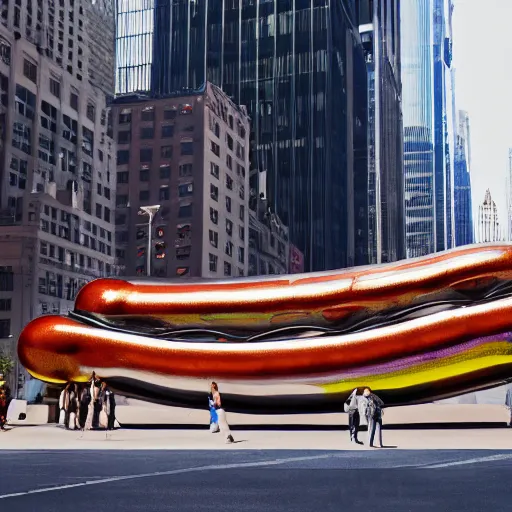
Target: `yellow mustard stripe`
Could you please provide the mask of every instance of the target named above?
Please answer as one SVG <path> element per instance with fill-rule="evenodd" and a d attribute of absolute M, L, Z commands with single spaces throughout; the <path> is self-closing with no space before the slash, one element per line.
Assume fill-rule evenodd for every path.
<path fill-rule="evenodd" d="M 410 367 L 394 372 L 356 377 L 334 383 L 318 385 L 328 393 L 340 393 L 350 391 L 357 387 L 367 386 L 377 390 L 397 389 L 431 383 L 444 379 L 460 376 L 472 372 L 505 364 L 512 364 L 512 344 L 508 342 L 495 342 L 482 346 L 473 348 L 459 354 L 441 359 L 437 359 Z"/>

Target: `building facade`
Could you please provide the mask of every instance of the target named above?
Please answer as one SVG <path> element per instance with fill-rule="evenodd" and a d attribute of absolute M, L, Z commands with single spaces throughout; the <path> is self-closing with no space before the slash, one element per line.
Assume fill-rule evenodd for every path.
<path fill-rule="evenodd" d="M 487 189 L 483 202 L 479 206 L 478 212 L 477 235 L 477 239 L 478 243 L 485 243 L 502 241 L 502 230 L 499 219 L 499 215 L 497 207 L 491 196 L 490 190 Z"/>
<path fill-rule="evenodd" d="M 89 39 L 85 11 L 80 3 L 68 0 L 43 2 L 2 0 L 0 4 L 0 74 L 1 94 L 0 117 L 1 135 L 0 158 L 1 189 L 0 194 L 0 241 L 2 248 L 0 256 L 0 320 L 1 324 L 0 345 L 14 357 L 18 334 L 29 320 L 42 314 L 67 312 L 73 305 L 73 299 L 81 286 L 92 278 L 115 274 L 114 259 L 115 159 L 115 145 L 111 135 L 106 94 L 89 80 L 89 52 L 95 43 Z M 18 382 L 13 373 L 11 385 L 14 389 Z"/>
<path fill-rule="evenodd" d="M 238 104 L 246 105 L 252 120 L 251 161 L 254 169 L 268 172 L 268 198 L 275 213 L 289 229 L 290 240 L 305 255 L 305 268 L 309 271 L 368 263 L 367 182 L 367 88 L 366 66 L 351 1 L 287 2 L 271 0 L 209 2 L 205 0 L 187 0 L 178 3 L 162 0 L 144 2 L 145 9 L 134 12 L 132 2 L 119 0 L 118 7 L 133 11 L 121 19 L 118 13 L 118 90 L 124 92 L 149 88 L 155 97 L 186 88 L 196 88 L 207 81 L 216 84 Z M 140 21 L 129 24 L 126 20 L 136 18 Z"/>
<path fill-rule="evenodd" d="M 368 157 L 369 175 L 368 186 L 369 208 L 369 257 L 371 263 L 385 263 L 405 258 L 405 236 L 403 158 L 403 136 L 401 94 L 400 21 L 400 2 L 396 0 L 358 0 L 355 4 L 357 21 L 365 52 L 368 71 Z"/>
<path fill-rule="evenodd" d="M 184 95 L 177 94 L 158 99 L 143 95 L 118 96 L 113 105 L 113 115 L 115 122 L 115 134 L 118 146 L 117 161 L 116 245 L 118 262 L 126 276 L 147 275 L 149 256 L 151 275 L 161 277 L 235 277 L 248 275 L 249 211 L 249 145 L 250 123 L 245 109 L 234 104 L 218 87 L 208 83 L 202 88 Z M 160 206 L 151 223 L 149 217 L 140 215 L 141 207 Z"/>
<path fill-rule="evenodd" d="M 458 128 L 457 132 L 456 145 L 454 177 L 454 209 L 455 231 L 455 245 L 458 246 L 472 244 L 474 241 L 473 218 L 471 188 L 471 161 L 470 126 L 469 115 L 464 111 L 458 111 Z"/>

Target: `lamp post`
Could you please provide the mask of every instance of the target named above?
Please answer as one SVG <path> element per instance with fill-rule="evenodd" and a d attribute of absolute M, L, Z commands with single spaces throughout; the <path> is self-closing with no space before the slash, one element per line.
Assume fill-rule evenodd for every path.
<path fill-rule="evenodd" d="M 149 206 L 141 206 L 138 213 L 140 215 L 149 215 L 148 226 L 148 235 L 147 258 L 147 269 L 146 267 L 147 276 L 150 277 L 151 275 L 151 263 L 152 241 L 152 223 L 154 218 L 156 214 L 159 210 L 161 206 L 159 205 L 153 205 Z"/>

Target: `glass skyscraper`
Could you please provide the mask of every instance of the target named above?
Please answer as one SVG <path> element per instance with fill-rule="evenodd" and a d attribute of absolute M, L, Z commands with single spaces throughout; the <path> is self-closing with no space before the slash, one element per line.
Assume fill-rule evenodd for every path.
<path fill-rule="evenodd" d="M 455 245 L 458 246 L 472 244 L 474 240 L 472 203 L 471 190 L 471 161 L 470 138 L 470 131 L 469 118 L 467 113 L 463 111 L 459 111 L 458 118 L 458 127 L 456 141 L 455 166 L 454 179 L 454 206 L 455 228 Z"/>
<path fill-rule="evenodd" d="M 453 7 L 452 0 L 403 0 L 401 4 L 401 28 L 403 112 L 404 120 L 404 156 L 407 256 L 412 257 L 420 256 L 452 247 L 454 242 L 453 193 L 454 143 L 454 115 L 451 61 L 451 14 Z"/>
<path fill-rule="evenodd" d="M 238 104 L 245 105 L 251 116 L 251 163 L 259 172 L 268 171 L 269 200 L 282 222 L 289 227 L 290 240 L 305 255 L 305 271 L 311 271 L 368 263 L 367 167 L 367 81 L 364 54 L 355 22 L 352 0 L 156 0 L 142 3 L 149 9 L 154 8 L 154 26 L 146 21 L 146 29 L 139 32 L 143 43 L 150 39 L 142 36 L 151 32 L 153 52 L 151 60 L 141 49 L 139 68 L 125 66 L 118 73 L 118 84 L 137 85 L 145 83 L 147 63 L 151 61 L 151 92 L 158 97 L 185 88 L 196 88 L 207 80 L 219 86 Z"/>

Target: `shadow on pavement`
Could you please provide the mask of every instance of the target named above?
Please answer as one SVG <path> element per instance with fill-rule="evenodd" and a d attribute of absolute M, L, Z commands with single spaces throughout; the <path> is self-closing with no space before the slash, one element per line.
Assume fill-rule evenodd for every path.
<path fill-rule="evenodd" d="M 490 423 L 480 422 L 466 422 L 464 423 L 432 423 L 404 424 L 396 425 L 384 423 L 384 429 L 389 430 L 458 430 L 481 429 L 500 429 L 507 428 L 506 422 L 494 422 Z M 236 431 L 347 431 L 349 426 L 343 425 L 335 425 L 295 424 L 278 424 L 272 425 L 250 424 L 244 425 L 230 425 L 231 430 Z M 209 430 L 209 425 L 189 424 L 122 424 L 121 428 L 125 429 L 140 430 Z M 366 431 L 367 427 L 363 424 L 359 430 Z"/>

